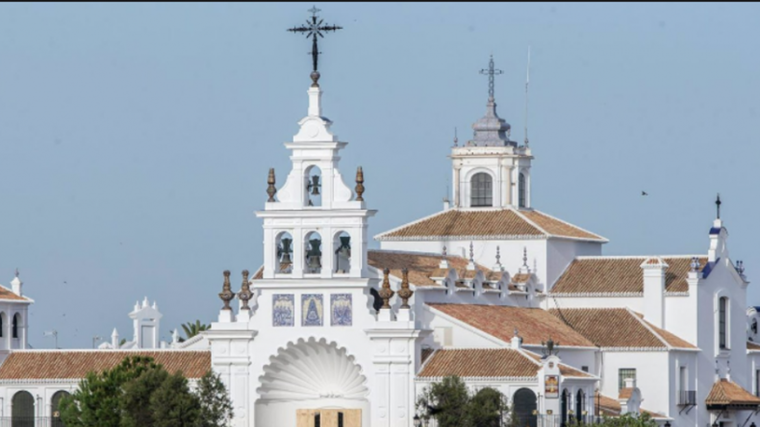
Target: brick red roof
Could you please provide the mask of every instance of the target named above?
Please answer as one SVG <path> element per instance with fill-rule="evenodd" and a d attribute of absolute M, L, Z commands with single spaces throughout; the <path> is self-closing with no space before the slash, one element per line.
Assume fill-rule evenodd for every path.
<path fill-rule="evenodd" d="M 425 303 L 430 307 L 495 337 L 505 342 L 509 342 L 513 336 L 515 327 L 517 328 L 519 336 L 523 338 L 523 345 L 541 345 L 542 341 L 546 341 L 550 338 L 562 346 L 594 347 L 593 343 L 547 311 L 539 308 L 528 308 L 490 305 Z"/>
<path fill-rule="evenodd" d="M 756 343 L 748 341 L 747 344 L 747 350 L 760 350 L 760 345 L 759 345 Z"/>
<path fill-rule="evenodd" d="M 533 210 L 518 210 L 510 208 L 503 209 L 469 210 L 450 209 L 376 236 L 376 240 L 407 240 L 426 239 L 432 237 L 470 238 L 475 237 L 507 238 L 522 237 L 561 237 L 600 241 L 606 242 L 606 239 L 543 213 Z"/>
<path fill-rule="evenodd" d="M 594 397 L 595 414 L 598 416 L 603 415 L 614 417 L 620 416 L 621 408 L 620 401 L 604 395 L 600 395 L 598 391 L 596 391 Z M 661 414 L 649 411 L 644 409 L 640 409 L 640 414 L 648 413 L 652 418 L 659 419 L 667 419 L 667 417 Z"/>
<path fill-rule="evenodd" d="M 744 405 L 760 406 L 760 397 L 753 395 L 736 383 L 723 378 L 713 384 L 713 386 L 705 401 L 706 405 L 717 406 Z"/>
<path fill-rule="evenodd" d="M 643 273 L 641 265 L 648 257 L 615 258 L 611 257 L 580 257 L 575 259 L 560 277 L 551 289 L 551 293 L 559 294 L 588 293 L 643 293 Z M 665 274 L 665 287 L 667 292 L 688 292 L 687 275 L 690 269 L 691 257 L 669 257 L 663 259 L 669 266 Z M 707 257 L 701 257 L 699 271 L 703 269 L 707 261 Z"/>
<path fill-rule="evenodd" d="M 148 351 L 122 351 L 100 350 L 72 351 L 13 351 L 0 366 L 0 380 L 81 379 L 90 371 L 98 372 L 116 367 L 125 357 L 138 355 L 151 357 L 158 363 L 163 365 L 171 374 L 181 370 L 187 378 L 200 378 L 211 369 L 211 356 L 209 351 L 160 350 Z"/>
<path fill-rule="evenodd" d="M 536 377 L 541 367 L 539 356 L 529 352 L 524 352 L 507 348 L 500 349 L 440 349 L 435 351 L 418 374 L 418 378 L 436 378 L 454 375 L 462 377 L 478 377 L 493 378 L 516 377 Z M 563 376 L 574 377 L 592 377 L 588 374 L 560 363 L 560 371 Z"/>
<path fill-rule="evenodd" d="M 26 301 L 31 301 L 27 298 L 22 296 L 17 295 L 9 289 L 1 285 L 0 286 L 0 300 Z"/>
<path fill-rule="evenodd" d="M 625 308 L 591 308 L 559 309 L 549 309 L 550 313 L 600 347 L 629 348 L 674 348 L 697 349 L 697 347 L 671 333 L 644 321 L 640 315 Z"/>

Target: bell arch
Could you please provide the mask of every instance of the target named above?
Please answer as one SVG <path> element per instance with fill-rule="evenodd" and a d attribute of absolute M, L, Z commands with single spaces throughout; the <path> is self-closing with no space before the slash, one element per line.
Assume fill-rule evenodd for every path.
<path fill-rule="evenodd" d="M 322 255 L 322 238 L 320 233 L 316 231 L 311 231 L 306 233 L 303 240 L 305 257 L 304 272 L 308 274 L 317 274 L 321 273 L 323 256 Z"/>
<path fill-rule="evenodd" d="M 333 240 L 334 256 L 334 272 L 339 273 L 349 273 L 351 268 L 351 235 L 345 231 L 339 231 L 335 233 Z"/>
<path fill-rule="evenodd" d="M 319 166 L 315 165 L 310 165 L 304 169 L 305 200 L 304 201 L 306 206 L 311 207 L 318 207 L 322 206 L 322 172 Z"/>
<path fill-rule="evenodd" d="M 287 231 L 280 231 L 275 238 L 276 254 L 276 263 L 275 268 L 277 273 L 281 273 L 288 274 L 292 272 L 293 266 L 293 262 L 292 258 L 293 252 L 293 243 L 294 241 L 291 233 Z"/>

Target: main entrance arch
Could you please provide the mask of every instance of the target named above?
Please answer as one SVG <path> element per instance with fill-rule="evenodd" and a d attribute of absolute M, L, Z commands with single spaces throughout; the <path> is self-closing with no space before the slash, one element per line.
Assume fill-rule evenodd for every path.
<path fill-rule="evenodd" d="M 333 427 L 322 421 L 321 417 L 331 417 L 334 412 L 336 424 L 340 412 L 345 412 L 343 427 L 361 427 L 353 422 L 349 425 L 344 421 L 365 417 L 355 415 L 357 411 L 365 412 L 369 411 L 368 392 L 365 378 L 359 365 L 355 363 L 353 356 L 347 354 L 345 348 L 339 348 L 336 343 L 311 338 L 307 340 L 300 339 L 297 343 L 291 343 L 278 351 L 277 355 L 270 358 L 270 363 L 264 367 L 264 374 L 259 379 L 258 396 L 255 411 L 256 425 L 271 425 L 294 426 L 306 419 L 304 414 L 320 415 L 320 427 Z"/>

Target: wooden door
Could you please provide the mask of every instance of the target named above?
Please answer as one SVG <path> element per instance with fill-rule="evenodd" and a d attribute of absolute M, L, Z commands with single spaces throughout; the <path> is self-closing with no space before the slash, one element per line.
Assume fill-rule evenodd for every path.
<path fill-rule="evenodd" d="M 361 409 L 299 409 L 296 414 L 297 418 L 296 427 L 361 427 Z"/>

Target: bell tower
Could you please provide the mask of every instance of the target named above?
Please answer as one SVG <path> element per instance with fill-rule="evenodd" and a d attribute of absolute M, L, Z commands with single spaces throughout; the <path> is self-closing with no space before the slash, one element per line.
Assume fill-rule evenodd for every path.
<path fill-rule="evenodd" d="M 322 91 L 318 83 L 319 73 L 315 71 L 311 75 L 313 82 L 307 92 L 309 103 L 307 115 L 299 121 L 299 130 L 292 141 L 284 144 L 291 154 L 292 167 L 283 185 L 277 189 L 275 171 L 270 169 L 268 179 L 268 200 L 263 211 L 257 212 L 257 217 L 264 219 L 264 278 L 301 278 L 366 277 L 367 220 L 377 211 L 367 210 L 362 196 L 364 191 L 364 178 L 362 168 L 357 168 L 355 192 L 346 184 L 339 170 L 340 150 L 346 147 L 347 142 L 341 142 L 330 130 L 332 122 L 322 115 L 321 101 Z"/>
<path fill-rule="evenodd" d="M 530 188 L 530 171 L 532 156 L 526 139 L 525 144 L 520 146 L 514 141 L 510 140 L 511 125 L 497 115 L 494 94 L 494 76 L 501 74 L 501 70 L 495 69 L 493 58 L 491 56 L 488 69 L 481 70 L 481 74 L 487 75 L 489 79 L 489 97 L 487 102 L 485 115 L 473 124 L 473 138 L 460 146 L 456 138 L 451 152 L 453 180 L 453 205 L 457 208 L 503 208 L 510 207 L 526 209 L 531 207 Z"/>

